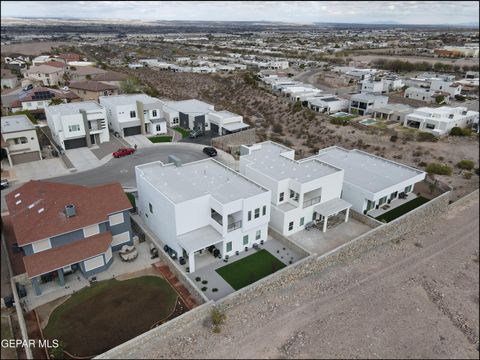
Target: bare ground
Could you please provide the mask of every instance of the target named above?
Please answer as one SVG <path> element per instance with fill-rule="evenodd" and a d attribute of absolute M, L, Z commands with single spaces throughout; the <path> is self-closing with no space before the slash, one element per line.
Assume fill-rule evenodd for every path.
<path fill-rule="evenodd" d="M 427 142 L 418 142 L 411 138 L 411 134 L 400 126 L 394 129 L 382 129 L 364 126 L 342 126 L 331 124 L 327 115 L 316 113 L 304 108 L 296 112 L 292 109 L 292 104 L 273 94 L 266 88 L 256 87 L 246 82 L 242 73 L 231 74 L 233 75 L 178 73 L 165 72 L 148 69 L 124 70 L 138 77 L 141 81 L 154 87 L 159 91 L 161 97 L 177 100 L 196 98 L 214 104 L 217 110 L 225 109 L 243 115 L 246 122 L 255 127 L 259 142 L 268 139 L 282 143 L 295 149 L 298 158 L 316 154 L 319 149 L 336 145 L 349 149 L 358 148 L 386 158 L 419 168 L 423 168 L 430 162 L 444 163 L 455 169 L 451 177 L 437 177 L 454 188 L 453 200 L 479 188 L 479 177 L 475 174 L 469 179 L 464 177 L 464 172 L 454 167 L 462 159 L 473 160 L 478 168 L 479 155 L 478 150 L 478 135 L 467 138 L 446 137 L 435 143 Z M 316 71 L 308 72 L 305 79 L 315 80 Z M 400 139 L 396 142 L 390 141 L 391 135 L 397 133 Z M 342 92 L 351 91 L 347 88 L 341 88 Z"/>
<path fill-rule="evenodd" d="M 39 55 L 43 53 L 47 53 L 54 47 L 70 45 L 72 44 L 68 42 L 53 42 L 49 41 L 41 42 L 35 41 L 37 42 L 27 43 L 12 44 L 2 45 L 2 55 L 6 56 L 10 54 L 19 54 L 33 56 Z"/>
<path fill-rule="evenodd" d="M 479 314 L 479 223 L 478 192 L 469 203 L 456 207 L 421 231 L 398 241 L 389 243 L 362 255 L 351 263 L 338 265 L 285 286 L 266 295 L 236 306 L 226 311 L 227 318 L 220 334 L 214 334 L 200 321 L 192 324 L 188 333 L 171 332 L 164 340 L 150 343 L 135 351 L 139 356 L 151 358 L 382 358 L 478 358 Z"/>

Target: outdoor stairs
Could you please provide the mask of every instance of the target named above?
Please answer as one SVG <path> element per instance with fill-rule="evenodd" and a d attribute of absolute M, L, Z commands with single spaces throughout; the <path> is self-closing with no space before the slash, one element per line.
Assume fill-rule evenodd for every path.
<path fill-rule="evenodd" d="M 168 266 L 161 263 L 156 263 L 152 265 L 158 272 L 162 274 L 165 279 L 169 282 L 171 286 L 173 286 L 188 308 L 191 309 L 197 306 L 197 304 L 195 300 L 185 286 L 179 281 L 177 277 L 173 274 Z"/>

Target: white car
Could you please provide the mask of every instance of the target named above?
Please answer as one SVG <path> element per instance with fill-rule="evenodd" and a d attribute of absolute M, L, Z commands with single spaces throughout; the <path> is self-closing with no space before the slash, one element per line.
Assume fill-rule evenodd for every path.
<path fill-rule="evenodd" d="M 0 183 L 0 187 L 2 190 L 9 187 L 9 183 L 8 180 L 4 179 L 2 179 Z"/>
<path fill-rule="evenodd" d="M 69 87 L 67 86 L 65 86 L 61 89 L 65 91 L 69 91 Z"/>

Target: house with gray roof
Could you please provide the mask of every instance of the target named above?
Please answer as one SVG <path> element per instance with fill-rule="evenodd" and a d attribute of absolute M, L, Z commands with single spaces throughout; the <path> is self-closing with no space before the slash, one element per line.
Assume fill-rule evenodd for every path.
<path fill-rule="evenodd" d="M 35 126 L 31 122 L 26 115 L 15 115 L 9 116 L 1 117 L 1 142 L 2 152 L 5 151 L 10 165 L 11 166 L 23 163 L 40 160 L 42 159 L 41 150 L 39 143 Z"/>

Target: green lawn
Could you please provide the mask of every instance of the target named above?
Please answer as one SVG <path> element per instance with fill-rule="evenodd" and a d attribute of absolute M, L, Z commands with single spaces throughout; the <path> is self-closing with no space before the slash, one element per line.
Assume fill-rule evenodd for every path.
<path fill-rule="evenodd" d="M 170 142 L 172 141 L 172 136 L 164 135 L 160 135 L 162 136 L 156 136 L 148 137 L 149 140 L 153 143 Z"/>
<path fill-rule="evenodd" d="M 144 276 L 123 281 L 118 281 L 114 279 L 95 283 L 91 286 L 83 289 L 73 295 L 53 311 L 44 330 L 45 337 L 49 339 L 60 339 L 64 344 L 64 349 L 73 355 L 84 356 L 93 356 L 101 353 L 149 330 L 154 323 L 169 316 L 175 308 L 177 293 L 163 278 L 155 276 Z"/>
<path fill-rule="evenodd" d="M 136 202 L 135 197 L 133 193 L 125 193 L 131 203 L 134 208 L 135 210 L 136 208 Z"/>
<path fill-rule="evenodd" d="M 178 132 L 182 135 L 182 138 L 185 138 L 189 136 L 190 132 L 191 131 L 180 127 L 177 127 L 173 128 L 173 129 Z"/>
<path fill-rule="evenodd" d="M 385 222 L 389 222 L 420 206 L 425 203 L 429 201 L 429 200 L 423 197 L 420 196 L 404 204 L 385 213 L 375 218 L 380 221 L 385 220 Z"/>
<path fill-rule="evenodd" d="M 260 279 L 269 275 L 285 267 L 286 265 L 276 258 L 266 250 L 263 249 L 255 253 L 242 259 L 220 268 L 215 271 L 236 290 L 240 289 L 253 283 Z"/>

